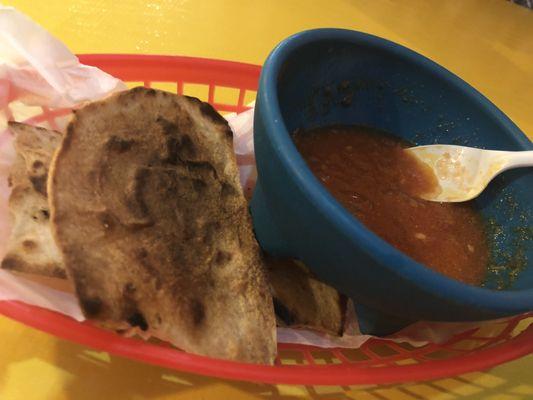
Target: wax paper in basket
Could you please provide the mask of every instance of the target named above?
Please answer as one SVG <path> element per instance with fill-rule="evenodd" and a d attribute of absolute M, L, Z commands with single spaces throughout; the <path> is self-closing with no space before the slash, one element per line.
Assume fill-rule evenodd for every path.
<path fill-rule="evenodd" d="M 71 53 L 65 45 L 27 17 L 13 8 L 0 6 L 0 107 L 5 110 L 8 102 L 17 98 L 29 105 L 44 105 L 48 107 L 72 107 L 86 100 L 92 100 L 102 97 L 115 90 L 125 88 L 122 82 L 97 68 L 80 64 L 76 56 Z"/>
<path fill-rule="evenodd" d="M 63 108 L 66 114 L 70 108 L 78 107 L 87 101 L 101 98 L 114 91 L 124 89 L 125 85 L 119 80 L 96 68 L 80 64 L 78 60 L 63 44 L 25 16 L 14 9 L 0 6 L 0 244 L 1 257 L 10 231 L 7 203 L 10 192 L 7 183 L 9 168 L 14 159 L 12 137 L 6 129 L 6 121 L 10 119 L 36 121 L 29 118 L 27 106 L 37 106 L 56 111 Z M 0 269 L 0 300 L 16 300 L 56 311 L 80 321 L 84 319 L 75 297 L 71 291 L 36 277 L 23 277 Z M 252 192 L 256 177 L 253 147 L 253 108 L 247 112 L 226 116 L 234 132 L 234 145 L 245 194 L 249 196 Z M 370 338 L 359 331 L 353 306 L 349 305 L 346 321 L 345 334 L 339 338 L 316 332 L 286 328 L 278 328 L 278 342 L 309 344 L 320 347 L 340 347 L 357 348 Z M 428 341 L 440 342 L 459 332 L 478 326 L 477 324 L 420 323 L 407 328 L 395 336 L 394 341 L 407 341 L 414 345 L 422 345 Z M 56 119 L 53 128 L 65 129 L 66 117 L 61 122 Z"/>

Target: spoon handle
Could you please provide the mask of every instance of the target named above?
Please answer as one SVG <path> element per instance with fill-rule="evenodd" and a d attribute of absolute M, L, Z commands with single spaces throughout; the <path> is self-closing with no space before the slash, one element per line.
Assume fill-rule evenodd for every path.
<path fill-rule="evenodd" d="M 506 165 L 506 169 L 533 166 L 533 151 L 519 151 L 515 152 L 508 152 L 508 164 Z"/>

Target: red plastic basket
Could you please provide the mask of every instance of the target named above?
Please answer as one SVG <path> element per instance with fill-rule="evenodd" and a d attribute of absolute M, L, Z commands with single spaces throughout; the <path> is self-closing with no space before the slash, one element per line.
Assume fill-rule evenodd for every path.
<path fill-rule="evenodd" d="M 165 344 L 146 342 L 139 339 L 129 339 L 99 328 L 88 322 L 80 323 L 66 316 L 40 308 L 16 302 L 6 301 L 0 303 L 0 314 L 59 337 L 117 355 L 178 370 L 225 378 L 273 383 L 341 385 L 391 383 L 440 378 L 488 368 L 533 352 L 533 313 L 484 324 L 480 327 L 457 335 L 444 344 L 428 344 L 418 348 L 377 339 L 368 340 L 360 349 L 322 349 L 309 346 L 285 344 L 278 345 L 279 355 L 274 366 L 253 365 L 208 358 L 186 353 Z M 171 83 L 177 93 L 187 93 L 187 84 L 206 85 L 206 99 L 220 111 L 240 112 L 246 109 L 245 102 L 249 91 L 253 95 L 257 88 L 260 66 L 241 63 L 184 57 L 133 55 L 83 55 L 79 57 L 83 63 L 96 66 L 127 82 L 140 82 L 147 86 Z M 32 123 L 48 122 L 51 126 L 55 126 L 55 119 L 65 114 L 68 110 L 44 110 L 32 119 Z M 221 87 L 235 88 L 235 102 L 218 102 L 216 89 Z"/>

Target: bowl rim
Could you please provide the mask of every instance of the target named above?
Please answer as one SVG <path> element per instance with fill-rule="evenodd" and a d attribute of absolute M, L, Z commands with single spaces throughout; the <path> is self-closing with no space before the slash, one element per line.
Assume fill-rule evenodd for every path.
<path fill-rule="evenodd" d="M 494 119 L 521 146 L 533 148 L 531 142 L 509 118 L 477 90 L 454 74 L 427 58 L 403 46 L 376 36 L 352 30 L 333 28 L 320 28 L 297 33 L 284 40 L 273 49 L 264 64 L 259 82 L 258 99 L 267 133 L 277 152 L 281 163 L 292 172 L 292 178 L 299 189 L 306 194 L 317 210 L 335 224 L 339 230 L 369 256 L 394 273 L 429 292 L 436 293 L 439 297 L 456 302 L 486 308 L 505 315 L 511 312 L 522 312 L 533 308 L 533 288 L 497 291 L 490 289 L 468 285 L 442 275 L 413 260 L 368 229 L 339 203 L 315 177 L 297 150 L 291 139 L 280 109 L 278 100 L 277 80 L 281 69 L 287 59 L 297 49 L 318 41 L 338 41 L 379 48 L 394 56 L 402 58 L 435 75 L 480 105 L 488 116 Z"/>

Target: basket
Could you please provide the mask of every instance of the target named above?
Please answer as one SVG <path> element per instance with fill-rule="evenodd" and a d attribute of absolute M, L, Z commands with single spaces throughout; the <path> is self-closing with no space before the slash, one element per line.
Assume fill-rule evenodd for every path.
<path fill-rule="evenodd" d="M 208 358 L 183 352 L 164 343 L 153 343 L 122 336 L 99 328 L 88 322 L 79 323 L 68 317 L 48 310 L 14 301 L 0 301 L 0 314 L 64 339 L 117 355 L 172 369 L 223 378 L 271 383 L 318 385 L 380 384 L 433 379 L 486 369 L 533 352 L 533 313 L 485 323 L 479 327 L 459 334 L 442 344 L 428 344 L 420 348 L 378 339 L 371 339 L 358 349 L 323 349 L 310 346 L 287 344 L 278 344 L 278 355 L 274 366 L 254 365 Z M 82 63 L 96 66 L 126 82 L 171 89 L 180 94 L 188 94 L 189 85 L 197 90 L 204 89 L 204 98 L 221 112 L 240 112 L 246 110 L 247 99 L 254 99 L 260 72 L 260 66 L 233 62 L 185 57 L 139 55 L 83 55 L 79 57 Z M 48 122 L 53 128 L 56 119 L 65 115 L 69 111 L 44 109 L 30 120 L 34 123 Z M 221 99 L 219 93 L 226 94 Z"/>

